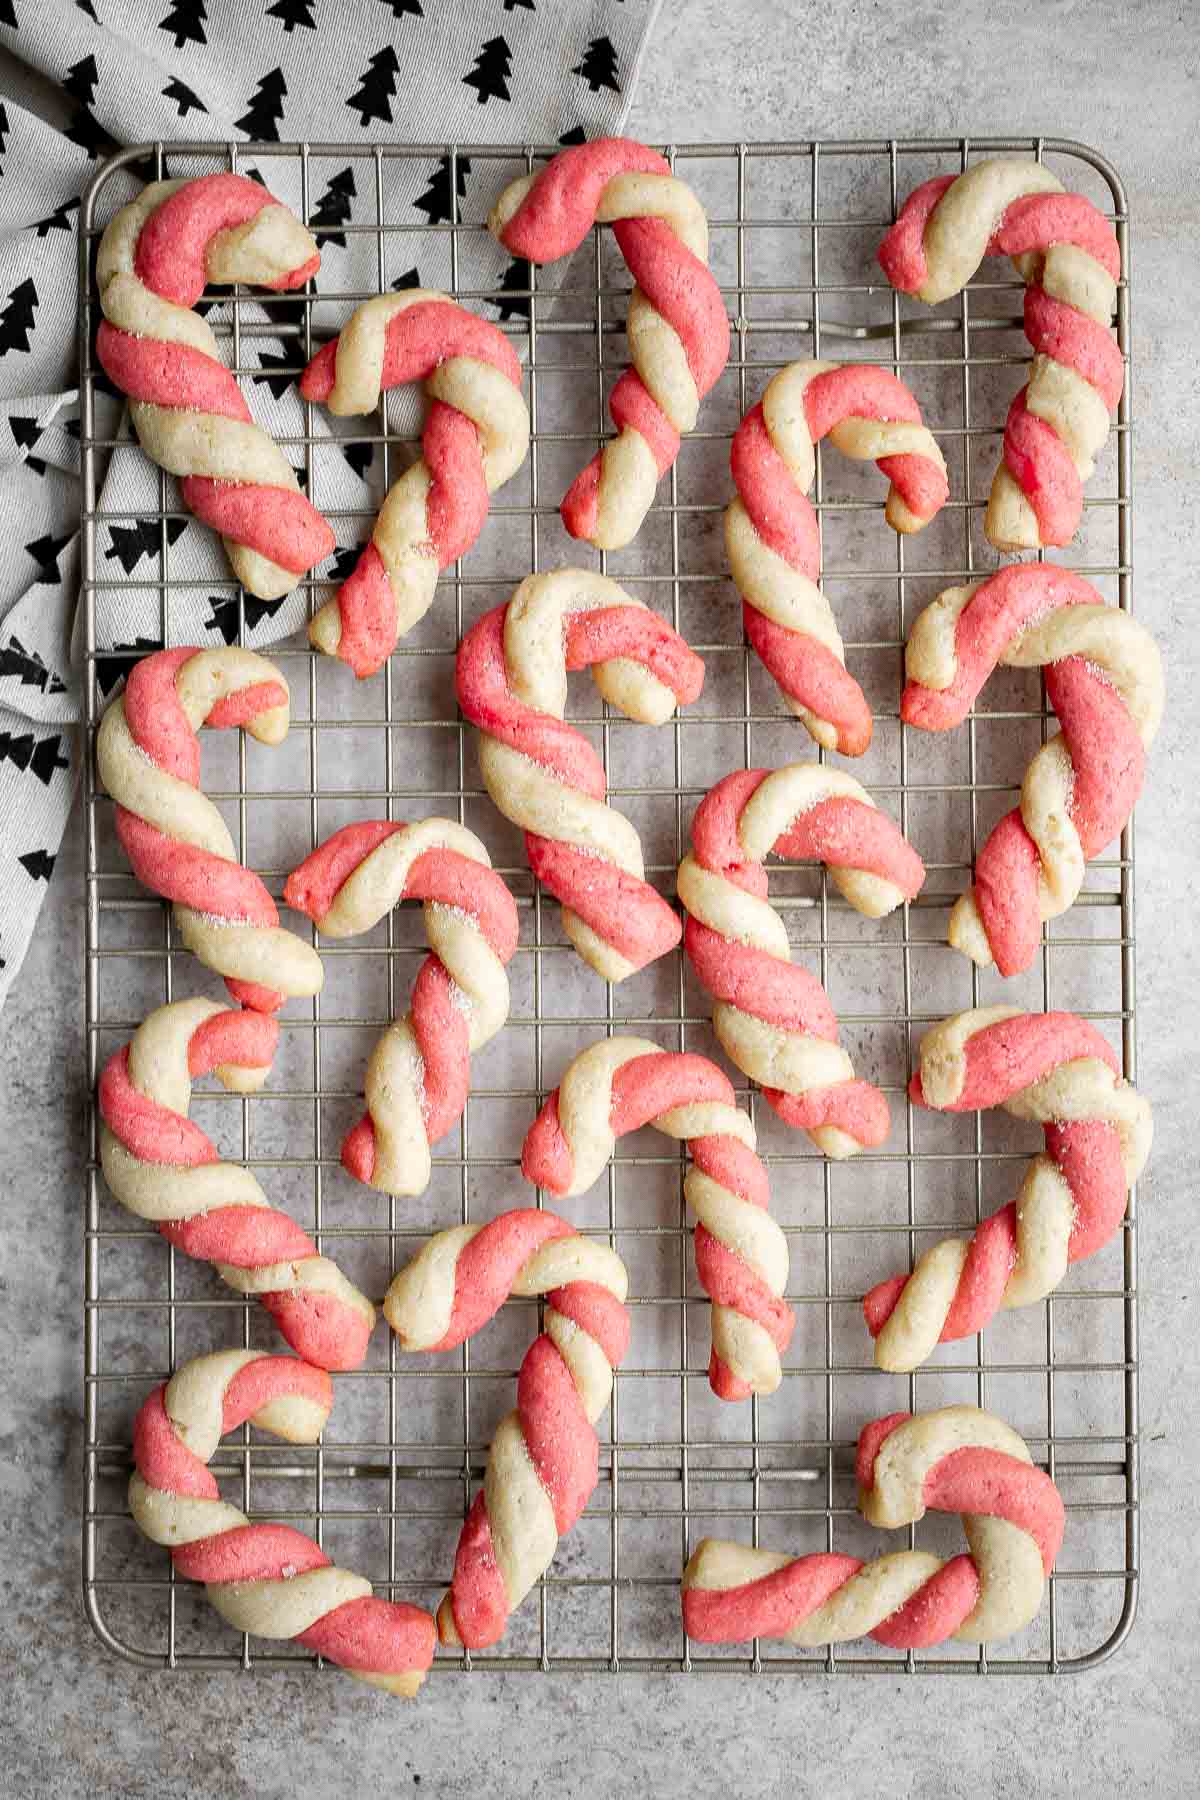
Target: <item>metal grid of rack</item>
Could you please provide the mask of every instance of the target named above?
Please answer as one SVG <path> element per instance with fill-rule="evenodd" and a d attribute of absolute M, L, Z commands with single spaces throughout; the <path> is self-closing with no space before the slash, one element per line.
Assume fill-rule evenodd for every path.
<path fill-rule="evenodd" d="M 710 213 L 714 263 L 734 324 L 731 362 L 632 553 L 600 564 L 669 617 L 707 658 L 710 695 L 653 740 L 575 691 L 570 712 L 605 756 L 612 800 L 643 829 L 649 877 L 670 894 L 695 802 L 727 768 L 811 754 L 745 646 L 715 527 L 728 497 L 729 432 L 776 368 L 804 356 L 879 360 L 913 387 L 951 466 L 952 498 L 926 549 L 882 529 L 879 483 L 820 455 L 814 495 L 825 539 L 825 585 L 877 717 L 876 744 L 861 776 L 927 856 L 927 889 L 890 924 L 864 929 L 820 875 L 773 874 L 772 891 L 799 951 L 830 987 L 858 1066 L 888 1089 L 894 1121 L 888 1144 L 845 1165 L 828 1165 L 748 1095 L 791 1251 L 798 1330 L 779 1395 L 724 1411 L 707 1397 L 705 1303 L 692 1275 L 677 1153 L 642 1135 L 621 1145 L 603 1189 L 566 1213 L 628 1260 L 636 1331 L 602 1436 L 600 1481 L 586 1515 L 494 1654 L 438 1657 L 444 1669 L 1047 1672 L 1091 1666 L 1121 1644 L 1133 1619 L 1137 1584 L 1135 1205 L 1118 1240 L 1040 1306 L 1006 1318 L 908 1378 L 876 1374 L 856 1301 L 867 1284 L 1007 1199 L 1030 1138 L 1005 1120 L 931 1121 L 906 1100 L 914 1046 L 928 1022 L 999 991 L 943 945 L 946 913 L 991 819 L 1010 804 L 1029 752 L 1054 725 L 1034 676 L 999 679 L 952 745 L 898 728 L 903 641 L 919 606 L 986 564 L 980 520 L 1007 406 L 1026 356 L 1016 278 L 989 265 L 956 303 L 925 313 L 873 278 L 873 246 L 916 181 L 998 152 L 1044 157 L 1114 219 L 1123 255 L 1116 333 L 1129 367 L 1128 216 L 1119 177 L 1100 155 L 1072 142 L 1016 139 L 666 146 Z M 358 690 L 294 639 L 270 649 L 292 683 L 294 777 L 278 777 L 241 742 L 205 784 L 271 889 L 343 817 L 450 812 L 483 833 L 517 898 L 522 922 L 510 1026 L 476 1065 L 463 1126 L 437 1149 L 431 1194 L 414 1208 L 369 1194 L 341 1175 L 336 1152 L 374 1035 L 403 1002 L 423 948 L 409 907 L 361 944 L 323 945 L 328 987 L 305 1017 L 289 1008 L 277 1070 L 260 1096 L 197 1095 L 203 1123 L 372 1292 L 430 1231 L 529 1201 L 515 1171 L 522 1131 L 576 1049 L 602 1031 L 635 1030 L 671 1048 L 714 1049 L 706 1006 L 678 954 L 616 991 L 583 972 L 485 799 L 448 677 L 461 630 L 529 571 L 581 557 L 557 526 L 564 483 L 606 433 L 605 392 L 624 364 L 624 272 L 601 233 L 565 271 L 532 271 L 505 286 L 506 324 L 526 359 L 533 434 L 528 471 L 497 496 L 480 547 L 443 577 L 428 632 L 398 646 L 388 672 Z M 1022 1431 L 1068 1501 L 1067 1544 L 1038 1622 L 994 1655 L 951 1645 L 932 1653 L 688 1649 L 675 1593 L 682 1560 L 706 1530 L 783 1548 L 880 1550 L 854 1517 L 851 1452 L 859 1423 L 882 1412 L 958 1399 L 994 1406 Z M 376 258 L 373 278 L 341 290 L 323 267 L 320 297 L 350 305 L 388 287 L 395 264 L 434 258 L 450 291 L 471 306 L 498 294 L 469 273 L 490 196 L 553 148 L 187 144 L 122 152 L 93 179 L 81 212 L 82 564 L 86 656 L 86 1045 L 88 1082 L 153 1004 L 207 987 L 173 934 L 168 908 L 137 890 L 112 842 L 111 806 L 94 779 L 99 622 L 119 581 L 98 554 L 107 528 L 102 471 L 122 446 L 97 432 L 91 342 L 98 312 L 88 258 L 113 205 L 113 174 L 147 155 L 190 173 L 255 164 L 269 182 L 295 177 L 305 217 L 328 158 L 352 167 L 376 217 L 337 229 Z M 248 1515 L 292 1519 L 391 1596 L 435 1603 L 536 1309 L 512 1302 L 489 1331 L 450 1358 L 403 1358 L 381 1325 L 365 1370 L 340 1379 L 330 1432 L 313 1450 L 278 1447 L 245 1427 L 222 1444 L 212 1468 Z M 270 1341 L 260 1314 L 121 1213 L 104 1191 L 91 1116 L 86 1194 L 84 1591 L 91 1622 L 110 1650 L 146 1667 L 258 1669 L 306 1661 L 288 1648 L 236 1639 L 127 1523 L 124 1495 L 132 1414 L 154 1382 L 198 1349 Z M 1134 1077 L 1133 842 L 1128 830 L 1117 854 L 1091 865 L 1079 905 L 1051 928 L 1021 1001 L 1071 1005 L 1108 1031 Z M 1131 606 L 1131 404 L 1128 378 L 1110 448 L 1088 488 L 1084 531 L 1068 559 L 1124 608 Z M 239 290 L 218 325 L 239 377 L 255 374 L 255 339 L 283 340 L 298 374 L 319 338 L 305 293 L 263 323 Z M 452 197 L 470 168 L 481 201 L 440 225 L 388 219 L 391 186 L 440 165 Z M 183 513 L 165 476 L 158 483 L 159 571 L 144 585 L 164 644 L 177 643 L 169 524 Z M 320 438 L 310 412 L 305 432 L 284 443 L 321 507 Z M 385 414 L 358 435 L 381 446 L 384 481 L 405 453 Z M 265 858 L 255 828 L 274 808 L 283 820 Z M 361 539 L 370 512 L 334 518 Z M 908 1541 L 939 1543 L 928 1521 Z M 314 608 L 330 589 L 303 583 Z"/>

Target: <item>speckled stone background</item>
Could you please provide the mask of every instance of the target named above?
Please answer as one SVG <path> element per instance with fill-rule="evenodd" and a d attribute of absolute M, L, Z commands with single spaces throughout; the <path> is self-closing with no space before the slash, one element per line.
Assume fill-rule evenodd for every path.
<path fill-rule="evenodd" d="M 1200 1008 L 1193 926 L 1198 828 L 1194 746 L 1198 726 L 1195 490 L 1200 474 L 1195 258 L 1200 222 L 1195 157 L 1200 115 L 1200 18 L 1190 0 L 1044 0 L 1036 7 L 986 0 L 895 5 L 829 0 L 819 8 L 791 0 L 668 0 L 646 62 L 628 130 L 649 139 L 1033 132 L 1075 137 L 1099 146 L 1124 174 L 1134 215 L 1137 608 L 1169 658 L 1169 710 L 1139 814 L 1141 1085 L 1156 1103 L 1156 1150 L 1141 1194 L 1144 1591 L 1131 1640 L 1095 1673 L 1063 1680 L 954 1681 L 512 1677 L 434 1681 L 414 1709 L 388 1704 L 340 1679 L 269 1677 L 249 1687 L 230 1679 L 142 1674 L 105 1656 L 85 1625 L 79 1593 L 81 1212 L 79 1198 L 82 885 L 78 850 L 63 849 L 35 945 L 0 1023 L 0 1134 L 8 1180 L 3 1212 L 0 1505 L 0 1765 L 13 1795 L 261 1796 L 359 1793 L 629 1794 L 702 1792 L 937 1795 L 1196 1792 L 1198 1779 L 1195 1446 L 1198 1434 L 1193 1027 Z"/>

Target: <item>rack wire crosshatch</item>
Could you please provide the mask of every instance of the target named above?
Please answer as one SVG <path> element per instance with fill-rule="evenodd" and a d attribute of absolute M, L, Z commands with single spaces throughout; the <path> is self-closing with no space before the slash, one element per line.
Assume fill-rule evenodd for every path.
<path fill-rule="evenodd" d="M 825 543 L 825 584 L 876 717 L 876 744 L 855 769 L 926 856 L 927 892 L 882 926 L 858 921 L 817 873 L 773 870 L 772 893 L 798 949 L 828 985 L 857 1068 L 888 1089 L 894 1126 L 882 1150 L 830 1166 L 748 1095 L 792 1257 L 791 1300 L 800 1319 L 780 1392 L 768 1400 L 724 1409 L 708 1395 L 706 1303 L 693 1278 L 677 1154 L 649 1133 L 622 1142 L 603 1188 L 562 1210 L 618 1248 L 630 1268 L 634 1342 L 617 1379 L 594 1500 L 494 1654 L 438 1656 L 434 1672 L 462 1668 L 802 1672 L 1055 1672 L 1092 1666 L 1120 1646 L 1133 1621 L 1138 1576 L 1135 1219 L 1042 1305 L 1006 1316 L 908 1378 L 876 1373 L 857 1302 L 866 1285 L 1009 1198 L 1031 1136 L 1012 1121 L 920 1115 L 906 1099 L 915 1041 L 936 1017 L 999 997 L 999 984 L 944 948 L 946 910 L 1052 719 L 1033 675 L 995 676 L 967 728 L 943 740 L 899 730 L 897 701 L 907 627 L 940 588 L 988 566 L 980 520 L 1008 403 L 1027 355 L 1011 273 L 989 264 L 956 303 L 926 313 L 872 278 L 874 246 L 916 182 L 998 152 L 1043 157 L 1114 219 L 1123 257 L 1116 334 L 1129 364 L 1128 216 L 1120 179 L 1101 155 L 1069 141 L 1016 139 L 667 146 L 710 214 L 713 265 L 733 317 L 733 354 L 636 545 L 600 565 L 669 616 L 707 660 L 706 695 L 659 734 L 631 725 L 573 691 L 570 714 L 603 752 L 613 800 L 642 831 L 649 877 L 670 893 L 696 801 L 728 767 L 805 758 L 813 749 L 746 647 L 720 546 L 730 432 L 775 369 L 802 356 L 875 357 L 912 385 L 950 464 L 952 500 L 922 538 L 889 542 L 878 476 L 819 452 L 815 495 Z M 531 1201 L 516 1168 L 521 1136 L 574 1053 L 602 1031 L 628 1030 L 717 1055 L 706 1002 L 677 953 L 614 991 L 582 968 L 530 878 L 515 834 L 490 810 L 452 694 L 453 652 L 465 626 L 535 569 L 594 559 L 560 531 L 556 502 L 606 429 L 605 392 L 624 364 L 624 269 L 600 232 L 558 285 L 546 270 L 504 287 L 506 325 L 526 359 L 533 437 L 527 469 L 497 495 L 480 545 L 444 576 L 431 614 L 366 685 L 292 641 L 264 647 L 290 677 L 294 719 L 285 750 L 207 744 L 204 787 L 225 811 L 242 855 L 278 894 L 287 871 L 345 818 L 450 812 L 480 832 L 517 897 L 522 924 L 509 1026 L 475 1061 L 464 1124 L 436 1149 L 430 1193 L 405 1206 L 352 1184 L 337 1162 L 371 1042 L 406 994 L 423 949 L 418 913 L 404 907 L 361 944 L 322 944 L 327 986 L 307 1017 L 285 1017 L 277 1068 L 260 1096 L 197 1095 L 194 1109 L 225 1155 L 244 1161 L 370 1294 L 431 1231 Z M 683 1559 L 705 1531 L 792 1549 L 892 1550 L 855 1518 L 853 1440 L 866 1418 L 958 1399 L 989 1405 L 1021 1431 L 1068 1501 L 1067 1541 L 1039 1619 L 994 1655 L 959 1645 L 900 1655 L 869 1643 L 805 1654 L 767 1643 L 736 1654 L 685 1643 L 676 1592 Z M 159 575 L 142 583 L 110 574 L 97 558 L 101 531 L 130 516 L 103 508 L 103 462 L 140 452 L 96 431 L 91 344 L 98 312 L 89 256 L 112 209 L 113 175 L 149 155 L 176 174 L 263 165 L 270 187 L 291 179 L 307 219 L 317 169 L 336 156 L 374 193 L 375 222 L 336 227 L 374 248 L 376 285 L 340 290 L 327 266 L 311 293 L 273 304 L 267 324 L 238 290 L 217 326 L 243 379 L 257 338 L 294 344 L 294 374 L 356 302 L 388 288 L 395 262 L 432 261 L 466 305 L 497 298 L 497 285 L 472 286 L 471 253 L 494 193 L 554 148 L 184 143 L 122 151 L 96 173 L 80 209 L 82 577 L 88 753 L 85 759 L 87 1083 L 154 1004 L 213 987 L 173 935 L 168 909 L 135 887 L 93 772 L 100 620 L 110 595 L 144 587 L 168 646 L 181 582 L 170 573 L 174 489 L 158 478 Z M 341 1378 L 329 1431 L 312 1451 L 277 1445 L 243 1427 L 213 1458 L 224 1491 L 252 1516 L 293 1520 L 387 1595 L 437 1604 L 495 1422 L 507 1408 L 536 1303 L 512 1302 L 488 1331 L 451 1358 L 403 1358 L 381 1324 L 364 1370 Z M 91 1623 L 110 1650 L 143 1667 L 260 1669 L 312 1660 L 234 1636 L 132 1527 L 124 1505 L 132 1415 L 154 1383 L 200 1350 L 273 1341 L 261 1314 L 122 1213 L 104 1191 L 91 1115 L 86 1193 L 84 1592 Z M 1078 906 L 1048 930 L 1037 970 L 1004 988 L 1019 1004 L 1068 1006 L 1101 1023 L 1135 1077 L 1132 828 L 1118 853 L 1092 864 Z M 1114 435 L 1088 488 L 1084 526 L 1067 560 L 1125 609 L 1131 605 L 1131 406 L 1128 374 Z M 391 186 L 440 163 L 452 198 L 471 167 L 479 197 L 442 225 L 389 219 Z M 303 457 L 309 495 L 321 508 L 321 459 L 341 447 L 316 433 L 310 407 L 305 432 L 282 447 Z M 355 434 L 381 447 L 384 482 L 401 443 L 385 417 Z M 935 1548 L 957 1544 L 957 1521 L 926 1521 L 907 1538 Z M 370 510 L 330 518 L 364 537 Z M 332 589 L 317 578 L 302 584 L 313 607 Z M 238 599 L 239 640 L 258 644 Z"/>

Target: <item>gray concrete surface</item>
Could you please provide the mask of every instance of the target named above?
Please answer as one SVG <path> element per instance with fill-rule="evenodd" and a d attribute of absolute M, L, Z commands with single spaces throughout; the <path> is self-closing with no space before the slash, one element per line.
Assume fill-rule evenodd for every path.
<path fill-rule="evenodd" d="M 346 1681 L 275 1678 L 251 1689 L 231 1680 L 144 1675 L 105 1656 L 82 1619 L 78 1569 L 81 1226 L 78 1183 L 81 896 L 78 852 L 63 851 L 35 945 L 0 1024 L 0 1134 L 8 1177 L 3 1210 L 0 1449 L 0 1755 L 11 1792 L 22 1795 L 268 1796 L 414 1792 L 441 1795 L 713 1793 L 854 1795 L 1195 1794 L 1200 1743 L 1196 1712 L 1195 1446 L 1198 1435 L 1194 1079 L 1200 984 L 1194 957 L 1197 689 L 1196 486 L 1200 471 L 1194 260 L 1200 225 L 1196 178 L 1200 25 L 1187 0 L 1043 0 L 1039 7 L 978 0 L 960 4 L 667 0 L 628 129 L 649 139 L 1033 131 L 1080 138 L 1104 149 L 1125 176 L 1135 222 L 1138 608 L 1169 658 L 1169 710 L 1137 821 L 1141 862 L 1141 1083 L 1157 1105 L 1157 1143 L 1141 1206 L 1145 1553 L 1140 1617 L 1125 1648 L 1096 1672 L 1067 1680 L 952 1681 L 613 1678 L 444 1680 L 431 1684 L 417 1708 L 386 1706 Z"/>

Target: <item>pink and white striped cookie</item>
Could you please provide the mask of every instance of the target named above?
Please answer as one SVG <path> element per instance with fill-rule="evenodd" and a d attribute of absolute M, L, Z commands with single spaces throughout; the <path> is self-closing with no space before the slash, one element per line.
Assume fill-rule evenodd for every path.
<path fill-rule="evenodd" d="M 286 903 L 312 918 L 324 935 L 340 939 L 366 932 L 403 899 L 421 900 L 431 953 L 417 974 L 409 1011 L 385 1032 L 372 1053 L 366 1076 L 366 1114 L 342 1142 L 342 1164 L 360 1181 L 394 1195 L 423 1193 L 431 1176 L 430 1147 L 450 1131 L 463 1112 L 469 1088 L 470 1057 L 501 1029 L 510 1013 L 507 968 L 518 943 L 517 907 L 479 838 L 455 821 L 433 818 L 409 824 L 370 820 L 348 825 L 323 843 L 289 876 L 285 888 Z"/>
<path fill-rule="evenodd" d="M 589 570 L 563 569 L 526 578 L 506 605 L 489 612 L 466 633 L 457 653 L 456 686 L 461 711 L 480 731 L 480 768 L 488 792 L 502 814 L 525 831 L 526 852 L 536 877 L 561 901 L 563 929 L 584 960 L 606 980 L 617 983 L 675 947 L 682 934 L 672 905 L 647 882 L 640 840 L 630 822 L 605 803 L 607 781 L 603 764 L 584 736 L 564 722 L 568 671 L 589 668 L 600 695 L 629 718 L 648 724 L 665 724 L 677 707 L 697 698 L 704 679 L 704 664 L 669 625 L 613 581 Z"/>
<path fill-rule="evenodd" d="M 939 1111 L 963 1112 L 999 1106 L 1016 1118 L 1042 1124 L 1046 1151 L 1030 1160 L 1018 1197 L 978 1226 L 971 1239 L 947 1238 L 923 1253 L 912 1272 L 879 1283 L 864 1297 L 863 1308 L 879 1368 L 906 1373 L 927 1360 L 938 1344 L 979 1333 L 999 1310 L 1035 1303 L 1059 1285 L 1069 1265 L 1099 1251 L 1121 1227 L 1128 1189 L 1138 1179 L 1151 1149 L 1152 1121 L 1149 1103 L 1121 1078 L 1119 1058 L 1095 1027 L 1067 1012 L 1032 1014 L 999 1005 L 965 1012 L 934 1026 L 921 1041 L 919 1069 L 909 1088 L 914 1103 Z"/>
<path fill-rule="evenodd" d="M 129 1485 L 129 1506 L 135 1522 L 148 1539 L 169 1549 L 178 1575 L 204 1584 L 216 1612 L 238 1631 L 275 1640 L 293 1640 L 371 1686 L 400 1697 L 411 1698 L 422 1684 L 436 1648 L 435 1620 L 421 1608 L 374 1597 L 370 1580 L 338 1567 L 308 1535 L 287 1524 L 251 1523 L 238 1508 L 224 1501 L 208 1465 L 222 1437 L 247 1422 L 293 1444 L 316 1443 L 333 1407 L 333 1387 L 325 1370 L 292 1358 L 236 1349 L 199 1357 L 183 1366 L 145 1401 L 134 1424 L 134 1472 Z"/>
<path fill-rule="evenodd" d="M 879 261 L 892 286 L 933 305 L 962 291 L 986 255 L 1008 255 L 1025 284 L 1024 329 L 1035 354 L 1029 380 L 1011 404 L 1004 433 L 1003 460 L 993 481 L 985 522 L 986 538 L 999 550 L 1020 550 L 1069 545 L 1078 528 L 1083 508 L 1083 487 L 1108 436 L 1110 415 L 1119 406 L 1124 380 L 1123 356 L 1110 330 L 1121 272 L 1120 248 L 1112 224 L 1083 195 L 1065 193 L 1058 178 L 1042 164 L 1026 160 L 994 159 L 977 163 L 961 174 L 928 180 L 910 195 L 879 249 Z"/>
<path fill-rule="evenodd" d="M 152 460 L 179 480 L 184 505 L 220 534 L 235 574 L 249 592 L 265 599 L 281 597 L 335 548 L 332 529 L 301 492 L 295 471 L 272 440 L 254 422 L 236 381 L 221 361 L 217 342 L 207 322 L 192 311 L 207 284 L 246 284 L 284 292 L 304 286 L 321 262 L 316 243 L 304 226 L 255 180 L 226 172 L 191 180 L 153 183 L 115 216 L 104 232 L 97 257 L 97 280 L 104 319 L 97 335 L 97 354 L 107 376 L 130 398 L 130 414 L 141 445 Z"/>
<path fill-rule="evenodd" d="M 884 516 L 895 531 L 907 534 L 922 530 L 945 504 L 949 492 L 944 460 L 912 394 L 895 376 L 880 367 L 807 361 L 790 365 L 774 378 L 738 428 L 731 447 L 731 468 L 738 495 L 725 512 L 725 538 L 733 579 L 741 596 L 746 636 L 779 687 L 789 708 L 823 749 L 861 756 L 872 741 L 872 716 L 862 690 L 846 668 L 844 648 L 828 601 L 821 588 L 821 538 L 817 515 L 806 495 L 816 476 L 815 445 L 826 436 L 846 457 L 875 462 L 890 484 Z"/>
<path fill-rule="evenodd" d="M 288 731 L 290 696 L 279 668 L 257 653 L 230 647 L 214 650 L 187 648 L 160 651 L 140 660 L 101 720 L 96 745 L 98 776 L 116 803 L 116 832 L 139 880 L 174 905 L 174 917 L 184 943 L 207 966 L 223 976 L 230 994 L 248 1008 L 271 1013 L 291 997 L 307 997 L 321 991 L 324 970 L 316 950 L 279 925 L 278 909 L 261 879 L 239 863 L 225 819 L 200 789 L 200 726 L 243 729 L 260 742 L 277 746 Z"/>
<path fill-rule="evenodd" d="M 275 1019 L 251 1012 L 232 1011 L 198 997 L 157 1008 L 104 1066 L 99 1083 L 101 1165 L 112 1196 L 137 1217 L 153 1222 L 168 1241 L 187 1256 L 213 1263 L 228 1286 L 260 1300 L 297 1354 L 325 1369 L 349 1370 L 361 1364 L 375 1319 L 374 1307 L 286 1214 L 272 1207 L 254 1175 L 245 1166 L 223 1162 L 210 1138 L 188 1118 L 192 1081 L 213 1072 L 228 1090 L 245 1094 L 263 1086 L 280 1030 Z"/>
<path fill-rule="evenodd" d="M 867 1562 L 850 1555 L 826 1552 L 794 1557 L 725 1540 L 703 1538 L 684 1570 L 682 1605 L 685 1632 L 697 1642 L 734 1643 L 758 1638 L 781 1639 L 805 1649 L 869 1637 L 893 1649 L 923 1649 L 950 1640 L 984 1644 L 1013 1635 L 1035 1618 L 1062 1541 L 1065 1507 L 1050 1477 L 1035 1467 L 1023 1438 L 997 1418 L 973 1406 L 958 1405 L 919 1415 L 895 1413 L 868 1424 L 859 1436 L 857 1459 L 860 1510 L 871 1524 L 893 1530 L 917 1523 L 928 1510 L 960 1514 L 970 1551 L 947 1560 L 915 1548 L 886 1554 Z"/>
<path fill-rule="evenodd" d="M 510 1617 L 551 1563 L 559 1540 L 579 1519 L 598 1480 L 599 1446 L 595 1427 L 611 1396 L 614 1373 L 628 1347 L 627 1273 L 615 1251 L 581 1235 L 554 1213 L 523 1209 L 505 1213 L 485 1226 L 457 1226 L 433 1237 L 391 1283 L 383 1311 L 406 1350 L 439 1352 L 454 1348 L 487 1324 L 510 1294 L 546 1297 L 543 1331 L 526 1352 L 518 1375 L 517 1408 L 502 1420 L 493 1437 L 484 1484 L 474 1501 L 460 1535 L 451 1587 L 437 1613 L 441 1642 L 479 1649 L 499 1640 Z"/>
<path fill-rule="evenodd" d="M 665 1052 L 648 1040 L 622 1036 L 596 1043 L 574 1059 L 527 1134 L 521 1155 L 524 1176 L 559 1197 L 585 1193 L 608 1163 L 618 1137 L 649 1123 L 669 1137 L 686 1142 L 693 1162 L 684 1180 L 684 1197 L 696 1216 L 695 1247 L 697 1275 L 712 1301 L 712 1344 L 708 1381 L 719 1398 L 732 1401 L 776 1391 L 782 1379 L 781 1356 L 790 1340 L 796 1320 L 783 1296 L 790 1264 L 786 1237 L 768 1212 L 770 1193 L 766 1168 L 755 1152 L 756 1135 L 751 1119 L 737 1108 L 731 1082 L 713 1063 L 698 1055 Z"/>
<path fill-rule="evenodd" d="M 838 1043 L 838 1022 L 822 984 L 803 966 L 794 964 L 786 927 L 768 898 L 767 854 L 822 862 L 850 906 L 867 917 L 882 918 L 916 895 L 924 881 L 924 865 L 895 825 L 851 776 L 820 764 L 800 762 L 777 770 L 735 771 L 716 785 L 699 805 L 692 826 L 692 847 L 678 871 L 678 894 L 688 914 L 684 947 L 700 982 L 714 998 L 713 1023 L 719 1042 L 736 1066 L 762 1084 L 765 1098 L 785 1123 L 806 1131 L 823 1154 L 840 1159 L 882 1144 L 891 1126 L 884 1092 L 856 1077 L 849 1057 Z"/>
<path fill-rule="evenodd" d="M 441 294 L 417 289 L 377 297 L 360 305 L 340 334 L 311 360 L 300 381 L 303 398 L 323 403 L 338 417 L 373 412 L 386 390 L 421 381 L 431 401 L 423 431 L 421 457 L 392 485 L 355 569 L 333 599 L 320 608 L 309 626 L 310 639 L 317 648 L 346 662 L 361 679 L 381 669 L 398 640 L 411 630 L 432 604 L 439 573 L 472 548 L 487 517 L 490 494 L 509 480 L 526 458 L 530 430 L 519 359 L 502 331 Z"/>
<path fill-rule="evenodd" d="M 560 506 L 567 532 L 602 549 L 619 549 L 633 540 L 652 504 L 657 484 L 678 456 L 681 434 L 695 428 L 701 401 L 714 385 L 728 361 L 730 332 L 724 301 L 708 266 L 708 226 L 699 201 L 659 154 L 629 139 L 602 138 L 562 150 L 541 171 L 514 181 L 503 191 L 488 220 L 492 235 L 514 256 L 542 265 L 574 253 L 594 224 L 609 224 L 635 283 L 628 307 L 627 329 L 633 367 L 618 378 L 608 405 L 618 433 L 577 477 Z"/>

